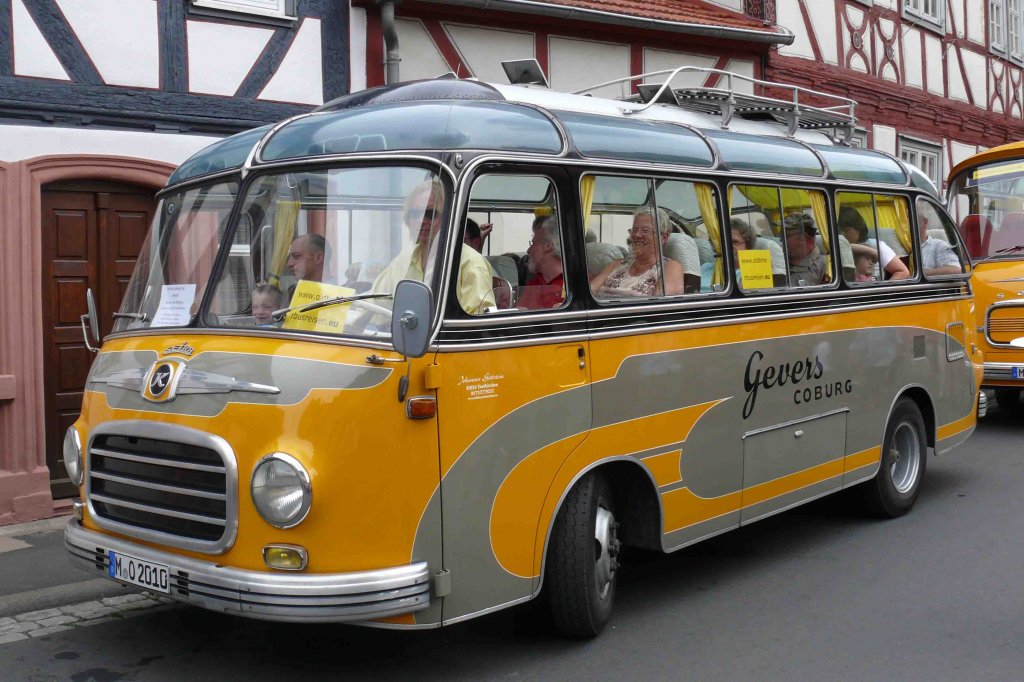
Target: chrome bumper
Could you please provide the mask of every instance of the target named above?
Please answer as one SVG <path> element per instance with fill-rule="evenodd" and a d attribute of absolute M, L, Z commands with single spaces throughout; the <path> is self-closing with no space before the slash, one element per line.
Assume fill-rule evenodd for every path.
<path fill-rule="evenodd" d="M 109 550 L 167 566 L 170 571 L 170 592 L 162 596 L 209 609 L 264 620 L 307 622 L 363 621 L 413 612 L 426 608 L 430 601 L 430 573 L 426 562 L 377 570 L 347 573 L 319 574 L 265 572 L 236 569 L 173 554 L 84 529 L 75 518 L 65 526 L 64 539 L 74 563 L 81 569 L 108 577 Z"/>
<path fill-rule="evenodd" d="M 989 381 L 1017 382 L 1024 388 L 1024 379 L 1013 379 L 1013 368 L 1022 366 L 1022 363 L 1004 363 L 984 362 L 984 374 L 983 383 L 987 384 Z"/>
<path fill-rule="evenodd" d="M 979 391 L 978 396 L 977 418 L 982 418 L 986 416 L 987 412 L 988 403 L 988 399 L 984 391 Z"/>

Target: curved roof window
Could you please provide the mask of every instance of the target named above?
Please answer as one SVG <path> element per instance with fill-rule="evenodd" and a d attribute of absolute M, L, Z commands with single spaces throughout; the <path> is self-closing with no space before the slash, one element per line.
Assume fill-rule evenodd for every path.
<path fill-rule="evenodd" d="M 705 141 L 696 133 L 683 127 L 666 123 L 571 112 L 559 111 L 556 114 L 565 126 L 580 154 L 589 157 L 643 161 L 709 167 L 713 165 L 713 153 Z"/>
<path fill-rule="evenodd" d="M 519 105 L 489 102 L 439 101 L 375 105 L 303 117 L 280 128 L 261 149 L 260 160 L 266 162 L 306 156 L 398 150 L 486 149 L 542 153 L 560 153 L 563 147 L 561 135 L 552 121 L 539 111 Z"/>
<path fill-rule="evenodd" d="M 824 176 L 824 170 L 818 157 L 806 146 L 795 141 L 780 137 L 751 135 L 721 131 L 704 131 L 718 148 L 723 165 L 729 169 L 818 177 Z"/>
<path fill-rule="evenodd" d="M 825 160 L 833 176 L 838 179 L 869 181 L 905 185 L 908 181 L 905 173 L 897 161 L 879 152 L 838 146 L 814 145 Z"/>
<path fill-rule="evenodd" d="M 196 153 L 180 165 L 170 177 L 167 184 L 171 185 L 200 176 L 242 166 L 253 148 L 272 126 L 267 125 L 237 134 L 215 143 Z"/>

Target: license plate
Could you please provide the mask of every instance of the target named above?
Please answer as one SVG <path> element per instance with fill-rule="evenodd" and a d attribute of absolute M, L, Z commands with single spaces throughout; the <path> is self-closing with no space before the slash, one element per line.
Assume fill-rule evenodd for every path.
<path fill-rule="evenodd" d="M 1012 367 L 1012 377 L 1015 379 L 1024 379 L 1024 367 Z"/>
<path fill-rule="evenodd" d="M 111 551 L 109 553 L 109 565 L 108 572 L 110 577 L 120 581 L 132 584 L 151 590 L 164 593 L 169 593 L 169 570 L 167 566 L 146 561 L 133 557 Z"/>

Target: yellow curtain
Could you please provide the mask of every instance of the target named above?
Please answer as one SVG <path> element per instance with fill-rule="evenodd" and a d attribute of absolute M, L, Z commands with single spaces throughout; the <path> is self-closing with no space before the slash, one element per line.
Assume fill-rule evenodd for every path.
<path fill-rule="evenodd" d="M 289 253 L 295 230 L 297 218 L 301 203 L 297 201 L 279 201 L 276 205 L 274 228 L 274 249 L 268 282 L 274 286 L 280 288 L 280 278 L 286 266 Z"/>
<path fill-rule="evenodd" d="M 827 207 L 824 195 L 821 192 L 811 191 L 807 192 L 814 219 L 818 227 L 818 233 L 821 237 L 822 243 L 826 251 L 827 261 L 827 272 L 830 282 L 832 279 L 832 266 Z"/>
<path fill-rule="evenodd" d="M 592 207 L 596 180 L 595 176 L 586 176 L 581 179 L 581 196 L 582 202 L 583 224 L 584 234 L 588 228 L 589 222 L 592 211 Z"/>
<path fill-rule="evenodd" d="M 711 186 L 695 182 L 694 186 L 699 209 L 715 254 L 714 269 L 712 280 L 713 285 L 724 284 L 724 278 L 721 229 L 717 214 L 714 198 L 714 194 Z"/>

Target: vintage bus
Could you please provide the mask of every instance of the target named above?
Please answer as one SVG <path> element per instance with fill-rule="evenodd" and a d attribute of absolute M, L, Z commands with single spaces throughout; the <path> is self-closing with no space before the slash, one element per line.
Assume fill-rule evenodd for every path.
<path fill-rule="evenodd" d="M 959 225 L 965 246 L 973 262 L 972 289 L 975 295 L 975 323 L 985 358 L 983 387 L 993 389 L 996 401 L 1002 408 L 1014 409 L 1018 404 L 1024 380 L 1024 346 L 1013 343 L 1024 336 L 1024 143 L 1016 142 L 987 150 L 958 163 L 950 173 L 947 194 L 947 207 Z"/>
<path fill-rule="evenodd" d="M 595 636 L 609 619 L 625 546 L 669 552 L 843 489 L 873 514 L 890 517 L 908 512 L 919 494 L 929 451 L 944 452 L 965 440 L 976 425 L 981 364 L 971 312 L 969 268 L 957 230 L 931 188 L 897 158 L 840 143 L 854 126 L 852 101 L 814 105 L 814 94 L 791 86 L 782 100 L 756 96 L 736 87 L 695 90 L 674 87 L 675 71 L 621 100 L 454 79 L 411 82 L 355 93 L 299 117 L 222 140 L 185 162 L 170 179 L 111 335 L 105 337 L 90 372 L 81 416 L 66 433 L 64 459 L 83 499 L 65 532 L 67 548 L 84 569 L 190 604 L 256 618 L 289 621 L 346 621 L 381 627 L 424 628 L 453 624 L 545 595 L 558 629 L 573 636 Z M 933 273 L 923 263 L 917 218 L 927 213 L 959 264 L 954 273 Z"/>

